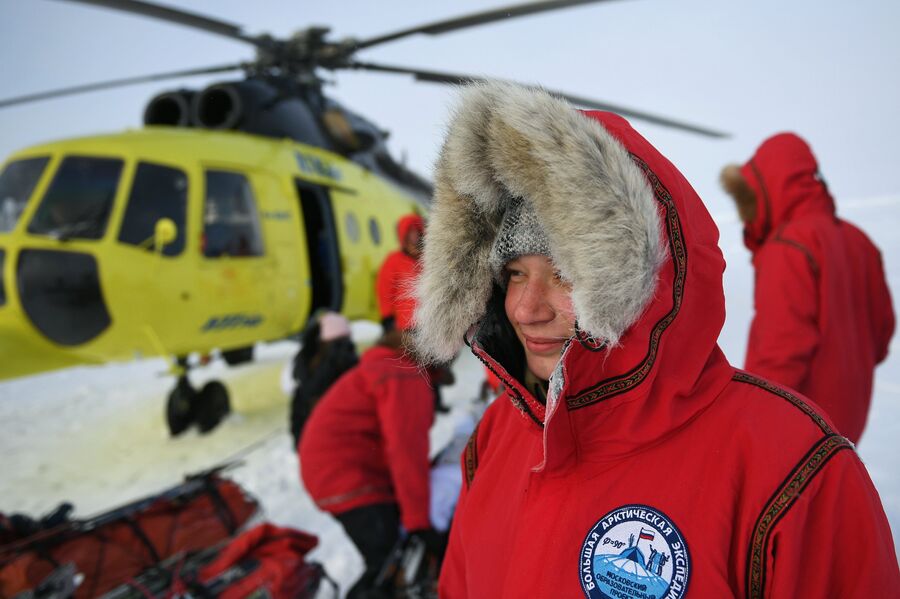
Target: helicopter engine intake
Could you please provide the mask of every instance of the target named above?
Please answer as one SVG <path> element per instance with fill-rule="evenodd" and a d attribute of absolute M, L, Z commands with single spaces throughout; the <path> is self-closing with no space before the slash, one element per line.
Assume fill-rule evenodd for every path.
<path fill-rule="evenodd" d="M 192 107 L 193 121 L 199 126 L 215 129 L 233 129 L 240 123 L 244 114 L 246 101 L 242 96 L 249 96 L 250 92 L 246 91 L 242 94 L 236 84 L 216 84 L 205 89 L 197 96 Z M 261 98 L 252 104 L 262 103 Z"/>
<path fill-rule="evenodd" d="M 193 98 L 196 94 L 191 90 L 182 89 L 159 94 L 151 99 L 144 112 L 144 125 L 156 125 L 186 127 L 192 125 L 191 114 L 191 107 Z"/>
<path fill-rule="evenodd" d="M 242 81 L 214 84 L 197 94 L 193 99 L 191 112 L 193 125 L 204 128 L 236 130 L 276 138 L 289 138 L 319 147 L 332 148 L 332 144 L 323 132 L 318 119 L 310 107 L 295 94 L 283 92 L 267 82 L 256 79 L 250 79 Z"/>

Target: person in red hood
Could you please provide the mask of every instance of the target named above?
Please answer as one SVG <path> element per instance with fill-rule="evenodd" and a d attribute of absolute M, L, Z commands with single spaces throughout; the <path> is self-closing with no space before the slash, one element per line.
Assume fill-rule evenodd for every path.
<path fill-rule="evenodd" d="M 383 328 L 386 333 L 395 329 L 403 331 L 412 327 L 416 305 L 413 290 L 420 271 L 420 258 L 425 226 L 423 218 L 415 214 L 403 216 L 397 223 L 397 233 L 401 248 L 388 255 L 378 273 L 376 284 L 376 291 Z M 454 378 L 448 364 L 435 364 L 430 370 L 429 375 L 436 384 L 434 388 L 434 404 L 437 412 L 448 413 L 451 409 L 443 403 L 440 387 L 453 384 Z"/>
<path fill-rule="evenodd" d="M 834 201 L 819 173 L 817 161 L 806 142 L 793 133 L 781 133 L 766 140 L 744 166 L 730 165 L 722 170 L 722 184 L 734 199 L 743 222 L 745 243 L 752 253 L 755 272 L 754 313 L 744 368 L 805 394 L 826 411 L 842 434 L 856 444 L 863 433 L 870 404 L 875 366 L 886 358 L 895 323 L 890 294 L 885 279 L 880 252 L 861 230 L 836 216 Z"/>
<path fill-rule="evenodd" d="M 421 254 L 421 245 L 424 232 L 424 220 L 414 213 L 401 218 L 397 225 L 397 236 L 401 247 L 389 254 L 379 270 L 376 282 L 376 290 L 383 327 L 386 331 L 395 328 L 402 330 L 409 328 L 415 308 L 415 302 L 410 291 L 419 272 L 419 258 Z"/>
<path fill-rule="evenodd" d="M 467 86 L 440 154 L 417 294 L 415 343 L 421 359 L 445 360 L 464 342 L 502 380 L 505 391 L 486 411 L 461 458 L 464 480 L 438 588 L 445 599 L 497 597 L 844 598 L 880 596 L 900 587 L 900 577 L 890 529 L 877 493 L 851 443 L 803 396 L 731 366 L 716 343 L 726 314 L 722 282 L 724 263 L 715 226 L 701 200 L 679 171 L 619 116 L 604 112 L 580 112 L 544 91 L 501 83 Z"/>
<path fill-rule="evenodd" d="M 400 524 L 409 534 L 418 536 L 430 548 L 436 546 L 439 536 L 431 527 L 429 516 L 430 498 L 429 430 L 434 418 L 433 384 L 406 351 L 401 331 L 395 329 L 384 335 L 378 343 L 363 354 L 359 363 L 334 383 L 315 406 L 304 428 L 299 445 L 299 459 L 303 484 L 317 506 L 335 516 L 359 551 L 365 563 L 365 571 L 348 593 L 348 598 L 375 597 L 375 580 L 400 536 Z"/>

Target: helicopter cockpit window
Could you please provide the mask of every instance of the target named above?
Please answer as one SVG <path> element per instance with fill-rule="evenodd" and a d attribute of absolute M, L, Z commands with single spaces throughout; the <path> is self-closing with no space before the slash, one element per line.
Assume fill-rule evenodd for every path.
<path fill-rule="evenodd" d="M 49 160 L 48 156 L 13 161 L 7 165 L 0 175 L 0 233 L 9 232 L 15 227 L 35 187 Z"/>
<path fill-rule="evenodd" d="M 115 159 L 70 156 L 63 160 L 27 229 L 29 233 L 43 234 L 64 240 L 72 238 L 89 239 L 99 239 L 104 235 L 123 165 L 123 160 Z"/>
<path fill-rule="evenodd" d="M 263 246 L 255 202 L 249 182 L 243 175 L 231 172 L 208 170 L 206 174 L 206 196 L 204 208 L 204 230 L 202 247 L 205 257 L 235 256 L 235 257 L 258 256 L 263 255 Z"/>
<path fill-rule="evenodd" d="M 156 223 L 162 218 L 170 218 L 178 228 L 175 240 L 162 248 L 163 255 L 174 256 L 182 253 L 185 243 L 185 220 L 188 182 L 186 174 L 179 169 L 143 162 L 138 164 L 118 238 L 120 242 L 141 246 L 152 251 Z"/>

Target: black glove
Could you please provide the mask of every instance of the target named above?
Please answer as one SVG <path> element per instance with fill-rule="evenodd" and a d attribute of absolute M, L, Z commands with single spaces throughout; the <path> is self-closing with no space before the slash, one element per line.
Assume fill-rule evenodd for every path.
<path fill-rule="evenodd" d="M 420 529 L 409 532 L 409 539 L 411 543 L 414 539 L 418 539 L 424 546 L 427 553 L 439 559 L 443 557 L 447 542 L 447 535 L 432 528 Z"/>

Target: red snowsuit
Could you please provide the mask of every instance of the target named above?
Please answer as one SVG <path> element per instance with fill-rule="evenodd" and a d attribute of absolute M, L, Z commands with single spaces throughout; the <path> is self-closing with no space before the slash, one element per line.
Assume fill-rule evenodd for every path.
<path fill-rule="evenodd" d="M 496 330 L 484 324 L 502 302 L 496 302 L 470 339 L 474 353 L 503 381 L 507 391 L 490 406 L 463 453 L 463 486 L 440 579 L 441 598 L 583 597 L 774 598 L 874 597 L 897 592 L 900 581 L 890 530 L 876 491 L 852 446 L 806 398 L 731 366 L 716 343 L 725 315 L 722 275 L 725 264 L 717 244 L 718 232 L 703 203 L 681 174 L 622 119 L 608 113 L 590 112 L 621 143 L 649 181 L 663 226 L 661 232 L 668 252 L 649 304 L 613 349 L 598 347 L 581 333 L 566 346 L 544 407 L 533 398 L 497 351 L 489 353 Z"/>
<path fill-rule="evenodd" d="M 429 431 L 434 415 L 433 392 L 428 381 L 415 364 L 399 350 L 383 346 L 375 346 L 364 353 L 359 364 L 340 378 L 316 405 L 304 429 L 299 448 L 301 475 L 305 487 L 319 508 L 335 515 L 354 508 L 380 503 L 395 502 L 399 505 L 401 522 L 408 531 L 429 528 Z"/>
<path fill-rule="evenodd" d="M 400 219 L 397 226 L 397 234 L 402 248 L 389 254 L 379 270 L 376 283 L 376 290 L 381 318 L 395 317 L 395 327 L 402 331 L 410 327 L 415 309 L 415 301 L 411 293 L 413 284 L 419 272 L 419 261 L 403 251 L 402 247 L 408 233 L 414 228 L 418 228 L 420 232 L 424 231 L 424 224 L 422 218 L 417 215 L 407 215 Z"/>
<path fill-rule="evenodd" d="M 745 243 L 752 253 L 756 275 L 754 299 L 755 315 L 751 326 L 745 368 L 809 396 L 828 413 L 839 431 L 855 443 L 864 430 L 871 397 L 874 367 L 886 357 L 894 325 L 894 316 L 879 251 L 860 229 L 836 217 L 834 203 L 824 183 L 819 179 L 816 160 L 807 144 L 794 134 L 783 133 L 766 140 L 740 172 L 756 196 L 757 216 L 745 229 Z"/>

